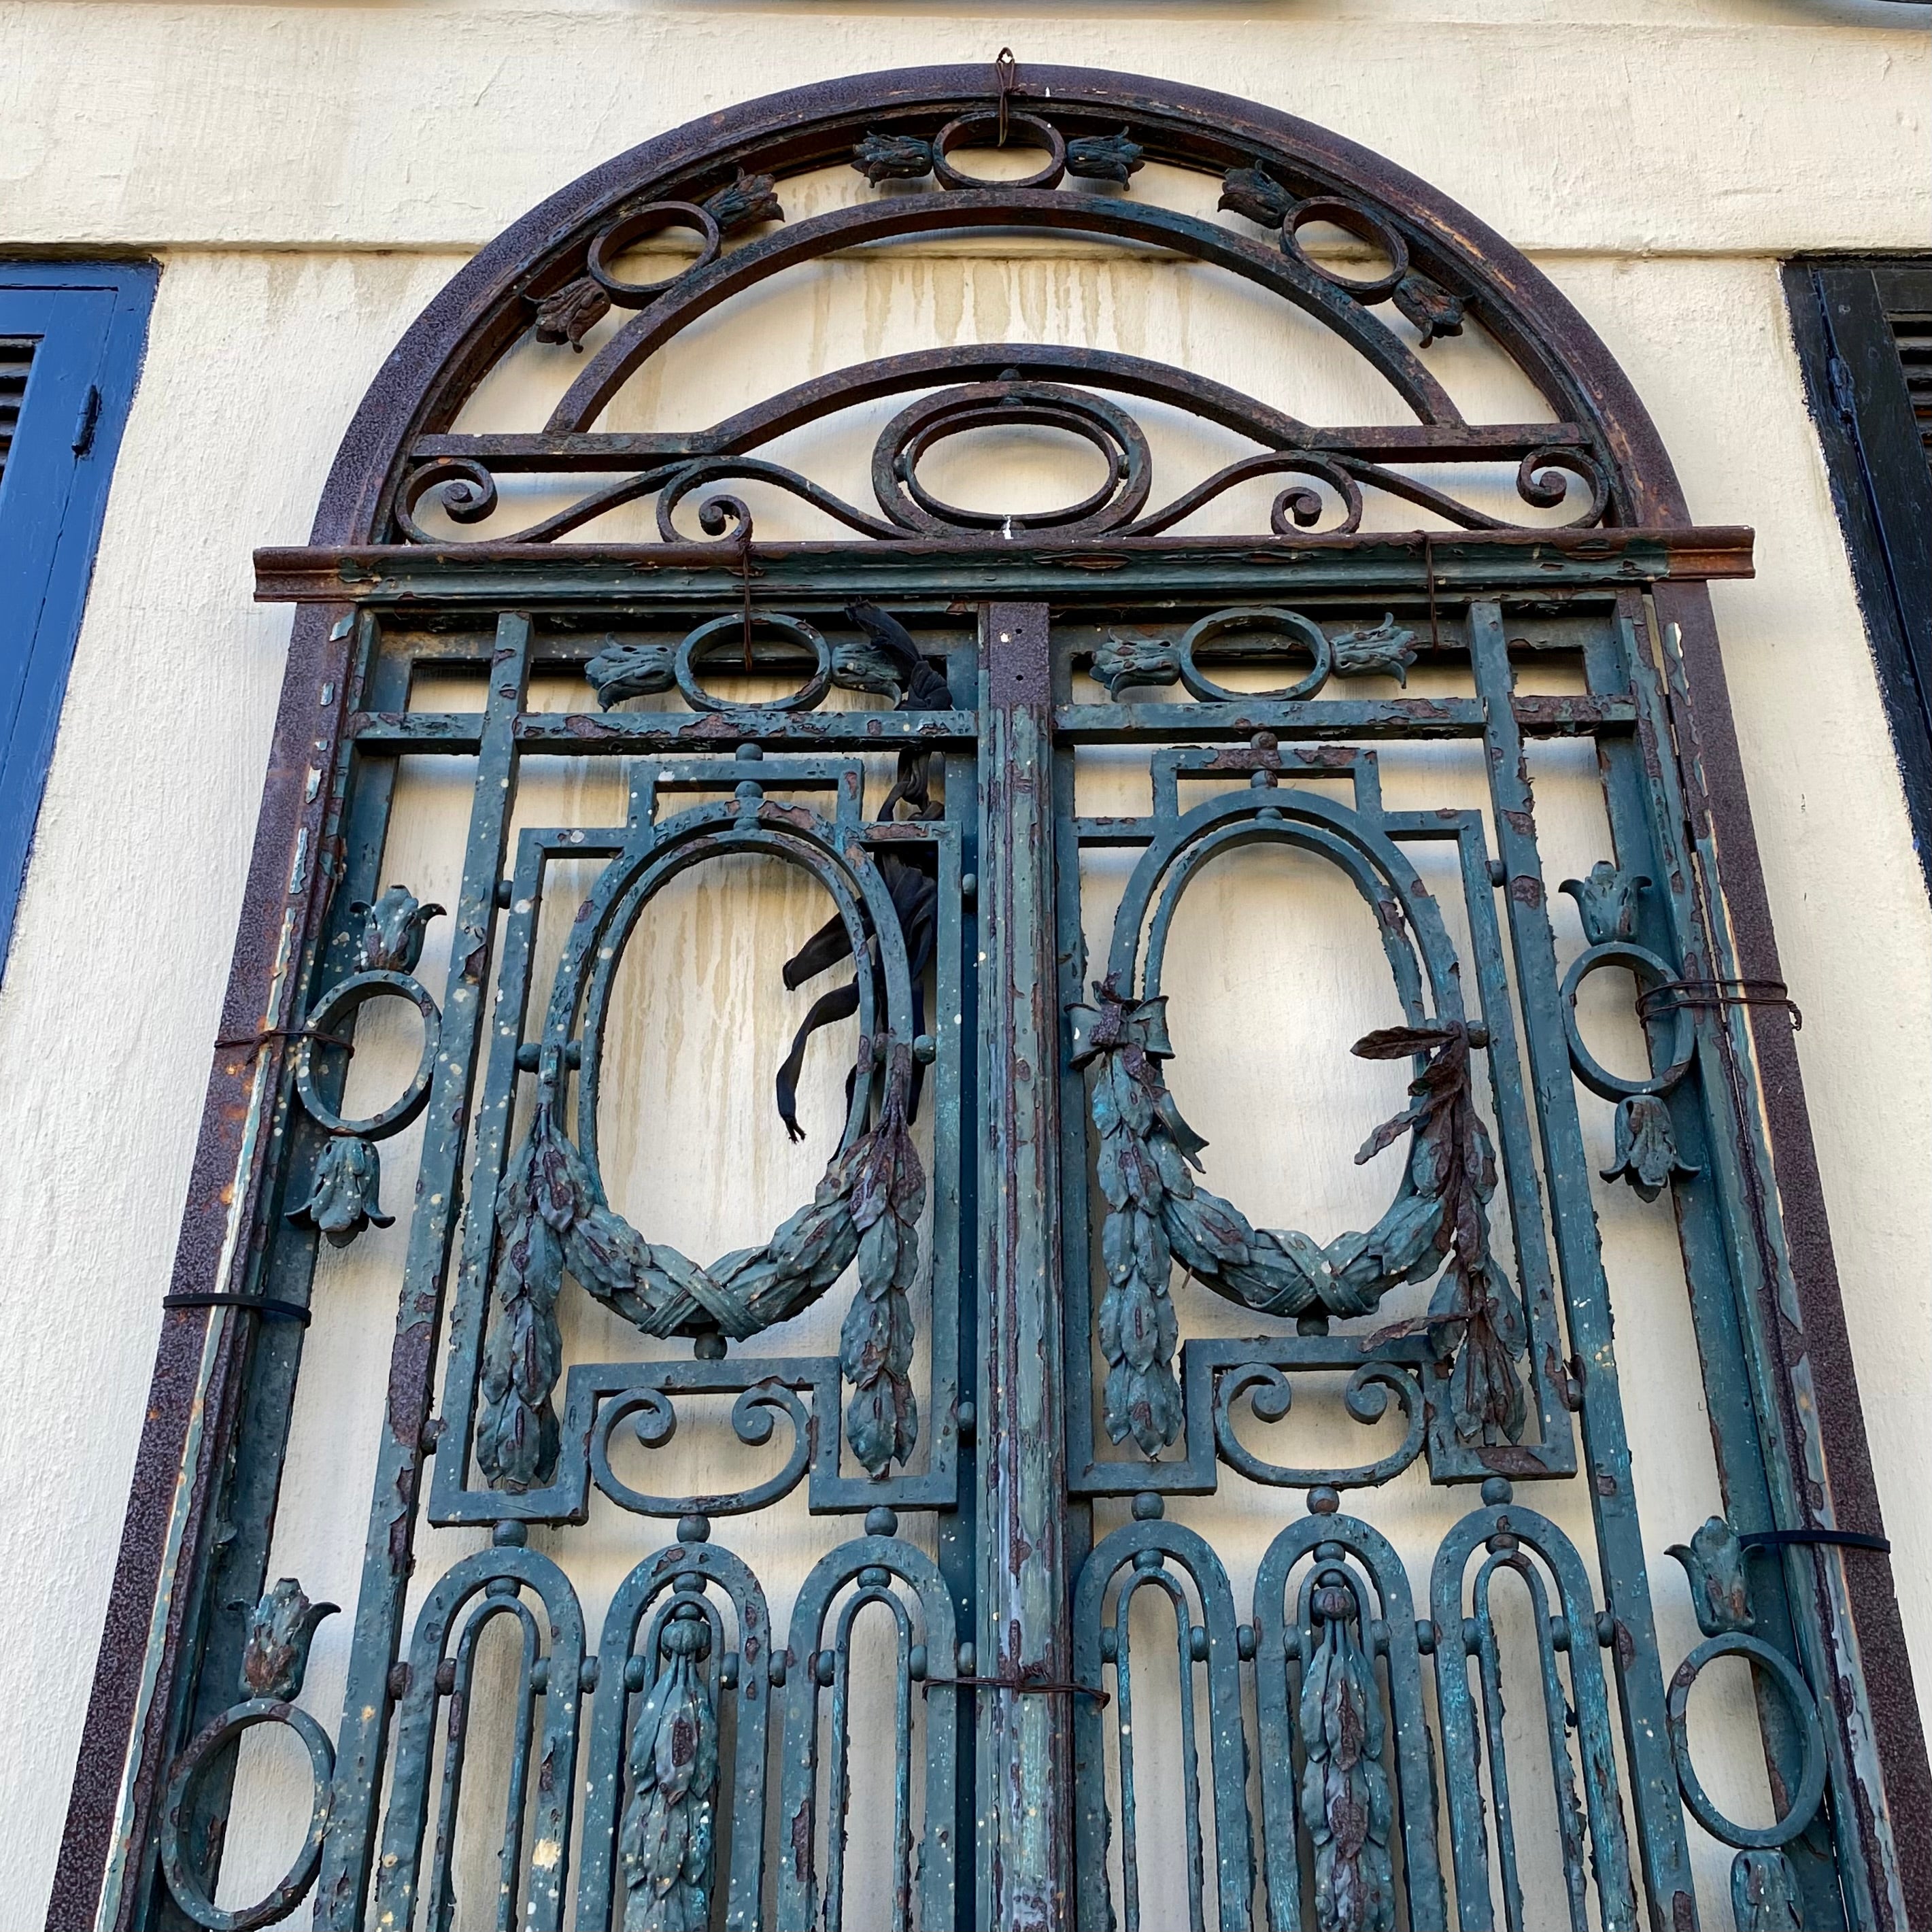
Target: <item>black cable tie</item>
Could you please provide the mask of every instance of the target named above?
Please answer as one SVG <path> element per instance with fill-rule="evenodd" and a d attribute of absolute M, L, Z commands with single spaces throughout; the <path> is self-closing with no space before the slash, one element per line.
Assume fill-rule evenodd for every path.
<path fill-rule="evenodd" d="M 1829 1545 L 1869 1550 L 1889 1555 L 1892 1544 L 1885 1538 L 1867 1533 L 1822 1528 L 1806 1529 L 1766 1530 L 1742 1533 L 1738 1540 L 1743 1547 L 1764 1547 L 1812 1544 Z"/>
<path fill-rule="evenodd" d="M 1635 1005 L 1640 1018 L 1647 1021 L 1658 1016 L 1654 1009 L 1661 1006 L 1672 1011 L 1688 1007 L 1717 1008 L 1728 1006 L 1772 1006 L 1784 1008 L 1791 1016 L 1793 1032 L 1802 1030 L 1802 1010 L 1790 997 L 1786 983 L 1778 980 L 1728 979 L 1666 980 L 1640 994 Z"/>
<path fill-rule="evenodd" d="M 306 1028 L 268 1028 L 254 1034 L 218 1037 L 213 1044 L 217 1051 L 244 1047 L 252 1053 L 272 1040 L 308 1040 L 340 1047 L 352 1053 L 355 1051 L 353 1040 L 346 1036 L 313 1031 Z"/>
<path fill-rule="evenodd" d="M 171 1294 L 163 1298 L 161 1305 L 164 1310 L 212 1307 L 233 1307 L 255 1312 L 264 1316 L 296 1321 L 305 1328 L 311 1323 L 311 1311 L 308 1307 L 287 1300 L 227 1292 Z"/>

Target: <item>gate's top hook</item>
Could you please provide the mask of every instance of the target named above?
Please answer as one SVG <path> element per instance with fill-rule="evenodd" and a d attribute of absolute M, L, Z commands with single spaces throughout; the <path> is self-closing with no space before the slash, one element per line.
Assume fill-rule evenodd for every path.
<path fill-rule="evenodd" d="M 1004 148 L 1008 140 L 1010 98 L 1016 85 L 1017 64 L 1011 47 L 1003 46 L 997 54 L 994 64 L 997 96 L 997 145 Z"/>

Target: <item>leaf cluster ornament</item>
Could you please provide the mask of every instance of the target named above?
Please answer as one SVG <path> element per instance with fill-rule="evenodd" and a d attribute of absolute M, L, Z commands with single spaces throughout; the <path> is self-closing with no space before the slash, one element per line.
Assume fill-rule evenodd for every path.
<path fill-rule="evenodd" d="M 1330 640 L 1334 674 L 1342 676 L 1376 674 L 1391 675 L 1406 688 L 1407 668 L 1416 660 L 1415 633 L 1396 624 L 1390 611 L 1377 626 L 1354 628 L 1335 634 Z"/>
<path fill-rule="evenodd" d="M 445 915 L 446 909 L 439 904 L 422 904 L 405 886 L 392 884 L 373 904 L 358 901 L 351 904 L 349 914 L 357 922 L 355 971 L 385 970 L 407 974 L 413 973 L 421 958 L 427 924 L 431 919 Z"/>
<path fill-rule="evenodd" d="M 1297 198 L 1270 176 L 1259 164 L 1250 167 L 1235 167 L 1226 170 L 1218 208 L 1237 213 L 1265 228 L 1280 229 L 1297 204 Z"/>
<path fill-rule="evenodd" d="M 1700 1630 L 1708 1638 L 1752 1629 L 1756 1617 L 1744 1566 L 1744 1550 L 1736 1532 L 1724 1517 L 1713 1515 L 1693 1534 L 1689 1545 L 1670 1545 L 1666 1552 L 1682 1564 L 1689 1585 L 1692 1605 Z"/>
<path fill-rule="evenodd" d="M 848 1334 L 850 1357 L 865 1369 L 863 1448 L 854 1439 L 854 1452 L 877 1474 L 881 1443 L 902 1460 L 916 1440 L 916 1411 L 904 1372 L 910 1360 L 911 1318 L 905 1294 L 917 1253 L 910 1230 L 923 1198 L 924 1177 L 904 1122 L 912 1067 L 909 1048 L 895 1046 L 877 1124 L 829 1164 L 810 1203 L 786 1220 L 764 1246 L 734 1251 L 706 1268 L 668 1245 L 651 1244 L 608 1204 L 596 1174 L 557 1120 L 562 1054 L 555 1044 L 541 1050 L 538 1097 L 528 1132 L 512 1156 L 498 1192 L 495 1313 L 485 1344 L 476 1454 L 492 1486 L 519 1492 L 554 1479 L 559 1432 L 551 1396 L 562 1369 L 556 1303 L 563 1273 L 644 1333 L 662 1336 L 708 1328 L 742 1340 L 800 1311 L 860 1258 L 859 1298 L 872 1304 L 862 1330 Z M 873 1232 L 879 1219 L 892 1220 L 892 1238 Z"/>
<path fill-rule="evenodd" d="M 1427 1328 L 1444 1360 L 1457 1351 L 1457 1433 L 1465 1442 L 1519 1438 L 1525 1420 L 1524 1396 L 1510 1360 L 1526 1345 L 1522 1304 L 1489 1253 L 1486 1205 L 1497 1182 L 1493 1153 L 1470 1091 L 1468 1030 L 1460 1021 L 1371 1033 L 1352 1049 L 1365 1059 L 1432 1056 L 1410 1089 L 1415 1104 L 1376 1130 L 1355 1156 L 1364 1163 L 1408 1132 L 1412 1143 L 1402 1188 L 1372 1229 L 1346 1232 L 1324 1245 L 1298 1232 L 1255 1228 L 1234 1206 L 1202 1187 L 1191 1174 L 1206 1143 L 1180 1118 L 1158 1065 L 1171 1055 L 1163 998 L 1132 1003 L 1112 979 L 1094 987 L 1095 1004 L 1073 1006 L 1074 1066 L 1094 1065 L 1090 1112 L 1100 1140 L 1096 1178 L 1108 1207 L 1101 1242 L 1107 1282 L 1099 1312 L 1099 1340 L 1109 1369 L 1104 1404 L 1105 1426 L 1117 1443 L 1130 1435 L 1149 1457 L 1178 1436 L 1184 1415 L 1172 1362 L 1178 1332 L 1168 1286 L 1174 1262 L 1215 1292 L 1274 1316 L 1366 1315 L 1398 1283 L 1428 1278 L 1449 1256 L 1450 1265 L 1428 1316 L 1400 1329 Z"/>
<path fill-rule="evenodd" d="M 1653 883 L 1648 877 L 1628 871 L 1607 860 L 1596 861 L 1586 879 L 1565 879 L 1558 889 L 1575 901 L 1586 938 L 1592 946 L 1630 940 L 1634 934 L 1638 896 Z"/>
<path fill-rule="evenodd" d="M 917 1223 L 926 1198 L 922 1172 L 907 1127 L 904 1100 L 890 1093 L 859 1163 L 850 1198 L 852 1223 L 859 1231 L 857 1289 L 844 1320 L 841 1340 L 841 1372 L 854 1390 L 846 1411 L 846 1437 L 858 1461 L 875 1478 L 884 1478 L 894 1460 L 904 1462 L 911 1455 L 917 1438 L 917 1404 L 908 1376 L 914 1338 L 908 1292 L 916 1279 L 920 1249 Z"/>
<path fill-rule="evenodd" d="M 1091 674 L 1114 698 L 1128 688 L 1167 686 L 1177 683 L 1180 675 L 1178 646 L 1166 640 L 1124 639 L 1110 634 L 1104 644 L 1095 650 L 1090 664 Z"/>
<path fill-rule="evenodd" d="M 1066 172 L 1076 177 L 1112 181 L 1124 187 L 1144 164 L 1144 150 L 1131 138 L 1130 128 L 1124 125 L 1115 135 L 1077 137 L 1066 142 Z"/>
<path fill-rule="evenodd" d="M 1599 1171 L 1606 1182 L 1624 1178 L 1644 1202 L 1654 1201 L 1675 1177 L 1696 1176 L 1702 1169 L 1682 1160 L 1676 1142 L 1671 1115 L 1666 1102 L 1659 1094 L 1641 1094 L 1624 1096 L 1618 1102 L 1615 1118 L 1615 1147 L 1612 1166 Z"/>
<path fill-rule="evenodd" d="M 1463 298 L 1449 292 L 1427 276 L 1413 270 L 1401 277 L 1390 297 L 1396 309 L 1419 330 L 1420 346 L 1426 347 L 1435 340 L 1461 334 L 1467 306 Z"/>
<path fill-rule="evenodd" d="M 381 1212 L 380 1204 L 380 1164 L 379 1151 L 374 1144 L 351 1136 L 338 1135 L 329 1138 L 318 1160 L 309 1197 L 286 1216 L 291 1223 L 313 1227 L 337 1248 L 347 1246 L 369 1226 L 387 1228 L 395 1218 Z"/>
<path fill-rule="evenodd" d="M 574 351 L 581 353 L 583 339 L 613 306 L 608 293 L 594 280 L 586 274 L 572 281 L 538 301 L 534 333 L 538 343 L 554 345 L 568 342 Z"/>
<path fill-rule="evenodd" d="M 1366 1058 L 1396 1058 L 1422 1049 L 1432 1056 L 1409 1089 L 1416 1104 L 1376 1130 L 1356 1158 L 1367 1159 L 1407 1127 L 1413 1134 L 1410 1178 L 1419 1192 L 1439 1199 L 1444 1210 L 1433 1240 L 1448 1260 L 1424 1317 L 1379 1332 L 1376 1341 L 1420 1329 L 1428 1333 L 1438 1361 L 1450 1364 L 1448 1390 L 1456 1438 L 1466 1446 L 1520 1441 L 1527 1419 L 1525 1391 L 1515 1366 L 1527 1346 L 1527 1323 L 1521 1300 L 1490 1251 L 1487 1208 L 1498 1181 L 1493 1148 L 1472 1096 L 1468 1028 L 1458 1022 L 1423 1028 L 1389 1029 L 1369 1035 L 1352 1050 Z"/>
<path fill-rule="evenodd" d="M 244 1697 L 291 1701 L 300 1695 L 314 1636 L 320 1622 L 340 1609 L 334 1603 L 312 1604 L 296 1579 L 284 1577 L 262 1596 L 250 1616 L 242 1664 L 241 1688 Z"/>
<path fill-rule="evenodd" d="M 1310 1607 L 1321 1632 L 1303 1674 L 1298 1716 L 1306 1760 L 1301 1789 L 1301 1814 L 1314 1851 L 1314 1904 L 1317 1932 L 1394 1932 L 1394 1888 L 1388 1840 L 1393 1814 L 1392 1793 L 1382 1758 L 1386 1726 L 1372 1664 L 1353 1628 L 1358 1610 L 1352 1591 L 1339 1583 L 1324 1582 L 1313 1592 Z"/>
<path fill-rule="evenodd" d="M 701 205 L 716 220 L 721 235 L 728 235 L 747 227 L 769 221 L 784 221 L 784 212 L 777 197 L 775 178 L 766 174 L 751 174 L 740 168 L 733 182 L 706 197 Z"/>
<path fill-rule="evenodd" d="M 851 166 L 875 187 L 892 179 L 918 179 L 932 172 L 933 153 L 931 142 L 919 137 L 868 132 L 855 147 Z"/>
<path fill-rule="evenodd" d="M 718 1763 L 717 1720 L 703 1665 L 711 1647 L 711 1629 L 697 1604 L 680 1604 L 662 1628 L 658 1642 L 663 1664 L 633 1725 L 627 1757 L 631 1792 L 619 1840 L 623 1885 L 623 1932 L 705 1932 L 710 1921 L 710 1890 Z"/>

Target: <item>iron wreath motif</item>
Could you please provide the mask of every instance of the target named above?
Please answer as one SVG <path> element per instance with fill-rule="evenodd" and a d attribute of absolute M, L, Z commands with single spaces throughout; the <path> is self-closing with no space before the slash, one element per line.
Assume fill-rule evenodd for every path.
<path fill-rule="evenodd" d="M 1495 1150 L 1473 1096 L 1470 1055 L 1489 1036 L 1462 1018 L 1456 958 L 1435 902 L 1392 842 L 1360 814 L 1308 791 L 1288 789 L 1264 766 L 1245 792 L 1214 798 L 1164 826 L 1136 867 L 1116 915 L 1108 974 L 1070 1014 L 1072 1064 L 1092 1068 L 1090 1112 L 1099 1141 L 1097 1181 L 1107 1205 L 1100 1252 L 1106 1282 L 1097 1312 L 1100 1347 L 1108 1366 L 1102 1408 L 1108 1434 L 1154 1458 L 1181 1433 L 1185 1408 L 1173 1363 L 1179 1331 L 1168 1286 L 1174 1263 L 1214 1292 L 1258 1312 L 1316 1324 L 1372 1313 L 1394 1287 L 1442 1274 L 1426 1314 L 1378 1332 L 1376 1342 L 1421 1333 L 1444 1370 L 1455 1440 L 1472 1447 L 1520 1441 L 1528 1409 L 1517 1366 L 1528 1340 L 1524 1304 L 1490 1247 L 1489 1206 L 1498 1182 Z M 1159 980 L 1172 922 L 1186 888 L 1214 857 L 1238 846 L 1271 842 L 1298 845 L 1339 866 L 1375 910 L 1408 1024 L 1372 1032 L 1352 1049 L 1364 1059 L 1414 1059 L 1411 1106 L 1374 1130 L 1354 1158 L 1364 1163 L 1408 1135 L 1410 1150 L 1394 1201 L 1372 1227 L 1322 1242 L 1300 1231 L 1261 1228 L 1195 1179 L 1206 1144 L 1180 1116 L 1161 1070 L 1174 1054 Z M 1294 613 L 1226 611 L 1193 626 L 1177 657 L 1176 671 L 1193 683 L 1192 640 L 1243 622 L 1287 633 L 1313 650 L 1312 688 L 1328 675 L 1332 648 L 1320 628 Z M 1438 1006 L 1432 1020 L 1421 1005 L 1425 974 Z M 1260 1387 L 1245 1370 L 1228 1386 Z"/>
<path fill-rule="evenodd" d="M 911 1456 L 918 1439 L 918 1407 L 908 1376 L 914 1341 L 909 1294 L 916 1277 L 926 1181 L 910 1133 L 921 1060 L 929 1053 L 918 981 L 931 951 L 931 880 L 890 850 L 874 855 L 850 818 L 830 823 L 803 807 L 766 802 L 755 757 L 742 758 L 734 800 L 640 826 L 596 884 L 556 970 L 545 1041 L 536 1049 L 535 1107 L 496 1192 L 494 1310 L 484 1350 L 474 1454 L 490 1486 L 513 1493 L 548 1485 L 556 1473 L 560 1436 L 553 1394 L 563 1366 L 556 1305 L 565 1274 L 645 1334 L 741 1341 L 802 1312 L 856 1262 L 856 1286 L 841 1332 L 840 1367 L 851 1389 L 845 1432 L 855 1458 L 875 1477 Z M 604 1016 L 622 950 L 652 895 L 674 875 L 710 857 L 753 850 L 800 864 L 827 888 L 839 910 L 786 969 L 790 986 L 846 956 L 863 963 L 850 986 L 817 1003 L 778 1081 L 786 1127 L 798 1137 L 791 1092 L 806 1041 L 818 1027 L 856 1012 L 862 1028 L 843 1134 L 810 1202 L 782 1222 L 767 1241 L 706 1265 L 646 1238 L 609 1204 L 596 1158 L 596 1082 Z M 898 681 L 910 703 L 944 704 L 944 682 L 924 668 L 902 627 L 868 607 L 854 609 L 884 654 L 870 675 Z M 908 752 L 880 818 L 890 824 L 902 799 L 928 807 L 923 755 Z M 604 689 L 644 690 L 636 668 L 605 660 Z M 581 1066 L 575 1137 L 564 1126 L 565 1090 L 572 1066 Z M 674 658 L 688 667 L 694 632 Z M 584 1039 L 567 1038 L 581 1014 Z"/>

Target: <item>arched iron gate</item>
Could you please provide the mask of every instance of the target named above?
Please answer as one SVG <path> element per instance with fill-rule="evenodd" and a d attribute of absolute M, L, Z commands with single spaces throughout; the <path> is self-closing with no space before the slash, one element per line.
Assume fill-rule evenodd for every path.
<path fill-rule="evenodd" d="M 1762 1070 L 1791 1066 L 1758 941 L 1720 893 L 1742 805 L 1709 785 L 1687 708 L 1714 669 L 1702 584 L 1749 572 L 1749 533 L 1686 524 L 1649 425 L 1579 318 L 1520 259 L 1459 210 L 1334 136 L 1233 101 L 1066 69 L 883 75 L 737 110 L 652 145 L 568 190 L 494 245 L 437 299 L 365 403 L 318 521 L 315 547 L 259 558 L 260 591 L 301 616 L 146 1466 L 186 1472 L 164 1511 L 136 1508 L 124 1605 L 160 1605 L 132 1682 L 104 1669 L 89 1750 L 134 1738 L 110 1805 L 88 1810 L 84 1763 L 68 1894 L 99 1887 L 100 1923 L 734 1927 L 855 1923 L 844 1864 L 852 1630 L 860 1613 L 890 1622 L 896 1660 L 892 1870 L 868 1897 L 897 1926 L 1151 1923 L 1142 1916 L 1134 1604 L 1171 1621 L 1191 1917 L 1223 1930 L 1695 1922 L 1685 1806 L 1737 1848 L 1739 1927 L 1903 1922 L 1889 1813 L 1858 1646 L 1882 1625 L 1821 1478 L 1816 1407 L 1768 1142 L 1787 1199 L 1815 1183 Z M 1315 317 L 1374 365 L 1415 420 L 1319 428 L 1165 364 L 1093 350 L 997 343 L 877 360 L 692 433 L 620 434 L 595 427 L 650 357 L 736 292 L 859 243 L 1014 227 L 1135 242 L 1244 278 Z M 856 1011 L 860 1046 L 837 1149 L 820 1185 L 762 1245 L 706 1264 L 652 1239 L 611 1205 L 598 1133 L 611 988 L 626 941 L 673 879 L 716 859 L 764 854 L 804 869 L 836 916 L 786 972 L 860 963 L 828 1016 Z M 1390 1172 L 1392 1198 L 1366 1232 L 1270 1230 L 1212 1190 L 1215 1160 L 1174 1106 L 1162 970 L 1184 894 L 1218 856 L 1286 847 L 1338 868 L 1372 910 L 1402 1016 L 1355 1048 L 1407 1063 L 1412 1101 L 1362 1151 Z M 348 1682 L 334 1733 L 295 1702 L 318 1613 L 293 1581 L 271 1584 L 268 1551 L 320 1239 L 352 1241 L 384 1201 L 384 1139 L 425 1119 Z M 1665 1688 L 1574 1083 L 1618 1108 L 1616 1178 L 1675 1208 L 1728 1510 L 1682 1552 L 1706 1640 Z M 292 1724 L 307 1744 L 316 1802 L 290 1880 L 253 1912 L 209 1903 L 244 1730 Z M 1106 479 L 1087 500 L 1048 514 L 965 511 L 932 494 L 920 460 L 937 442 L 989 424 L 1073 434 L 1102 453 Z M 451 1890 L 470 1690 L 481 1632 L 506 1620 L 520 1634 L 497 1903 Z M 1727 1820 L 1702 1794 L 1683 1736 L 1689 1684 L 1720 1655 L 1754 1660 L 1777 1825 Z M 472 760 L 461 896 L 446 914 L 387 876 L 382 854 L 403 757 Z M 745 1444 L 785 1450 L 778 1472 L 706 1496 L 646 1492 L 617 1472 L 620 1426 L 646 1448 L 668 1439 L 681 1401 L 728 1396 Z M 1547 877 L 1526 744 L 1582 737 L 1596 747 L 1610 836 L 1586 878 Z M 540 432 L 470 434 L 454 427 L 482 378 L 528 338 L 566 356 L 598 330 L 563 400 Z M 850 1531 L 774 1629 L 740 1517 L 801 1493 Z M 878 436 L 864 508 L 759 452 L 790 430 L 888 396 L 907 404 Z M 1422 356 L 1434 339 L 1480 325 L 1546 403 L 1550 420 L 1466 422 Z M 348 1029 L 371 1000 L 400 997 L 424 1022 L 413 1082 L 382 1114 L 340 1112 Z M 622 821 L 512 831 L 524 762 L 621 760 Z M 1393 746 L 1462 740 L 1484 754 L 1486 808 L 1391 808 L 1378 758 Z M 1378 1495 L 1419 1464 L 1471 1502 L 1418 1589 L 1377 1520 Z M 1283 1424 L 1297 1389 L 1340 1388 L 1378 1453 L 1346 1465 L 1276 1462 L 1245 1424 Z M 1253 446 L 1222 470 L 1158 495 L 1132 400 L 1181 410 Z M 1238 1478 L 1279 1498 L 1280 1525 L 1238 1598 L 1190 1501 Z M 638 1560 L 590 1628 L 564 1552 L 594 1493 L 631 1513 Z M 1575 1021 L 1579 983 L 1602 967 L 1640 988 L 1651 1071 L 1613 1074 Z M 647 1336 L 692 1342 L 689 1359 L 564 1360 L 560 1297 L 593 1296 Z M 601 868 L 553 970 L 532 938 L 560 859 Z M 1266 530 L 1228 538 L 1169 533 L 1226 492 L 1262 478 L 1276 490 Z M 407 1601 L 418 1524 L 488 1526 L 490 1544 Z M 1127 854 L 1131 871 L 1103 952 L 1087 956 L 1083 856 Z M 855 535 L 838 542 L 764 542 L 745 497 L 800 499 Z M 1128 746 L 1142 762 L 1133 810 L 1082 808 L 1084 750 Z M 848 158 L 870 184 L 850 206 L 788 220 L 788 178 Z M 1221 178 L 1228 224 L 1142 196 L 1148 161 Z M 1521 1796 L 1540 1781 L 1562 1899 L 1525 1899 Z M 1529 528 L 1427 480 L 1436 466 L 1502 464 Z M 1238 1341 L 1189 1334 L 1176 1311 L 1181 1276 L 1254 1318 Z M 500 478 L 574 478 L 569 507 L 508 534 Z M 790 696 L 748 704 L 716 694 L 718 653 L 773 675 L 798 667 Z M 784 1324 L 830 1294 L 844 1310 L 835 1354 L 788 1352 Z M 694 233 L 699 256 L 643 285 L 620 271 L 640 239 Z M 1044 152 L 1018 183 L 962 172 L 964 152 L 1010 137 Z M 560 542 L 626 505 L 652 502 L 659 542 Z M 1547 1721 L 1535 1751 L 1505 1740 L 1502 1694 L 1511 1667 Z M 480 710 L 410 706 L 427 672 L 482 672 Z M 1490 1612 L 1506 1574 L 1532 1606 L 1528 1652 L 1510 1658 Z M 1594 1531 L 1582 1547 L 1536 1503 L 1548 1484 L 1582 1484 Z M 1316 221 L 1375 250 L 1382 270 L 1345 272 L 1303 245 Z M 446 986 L 416 976 L 426 922 L 458 934 Z M 1552 893 L 1573 896 L 1588 946 L 1560 975 Z M 1562 663 L 1574 694 L 1519 688 L 1525 665 Z M 1454 672 L 1458 694 L 1408 695 L 1411 666 Z M 1430 532 L 1380 531 L 1372 506 L 1424 510 Z M 563 710 L 532 703 L 534 676 L 575 681 Z"/>

